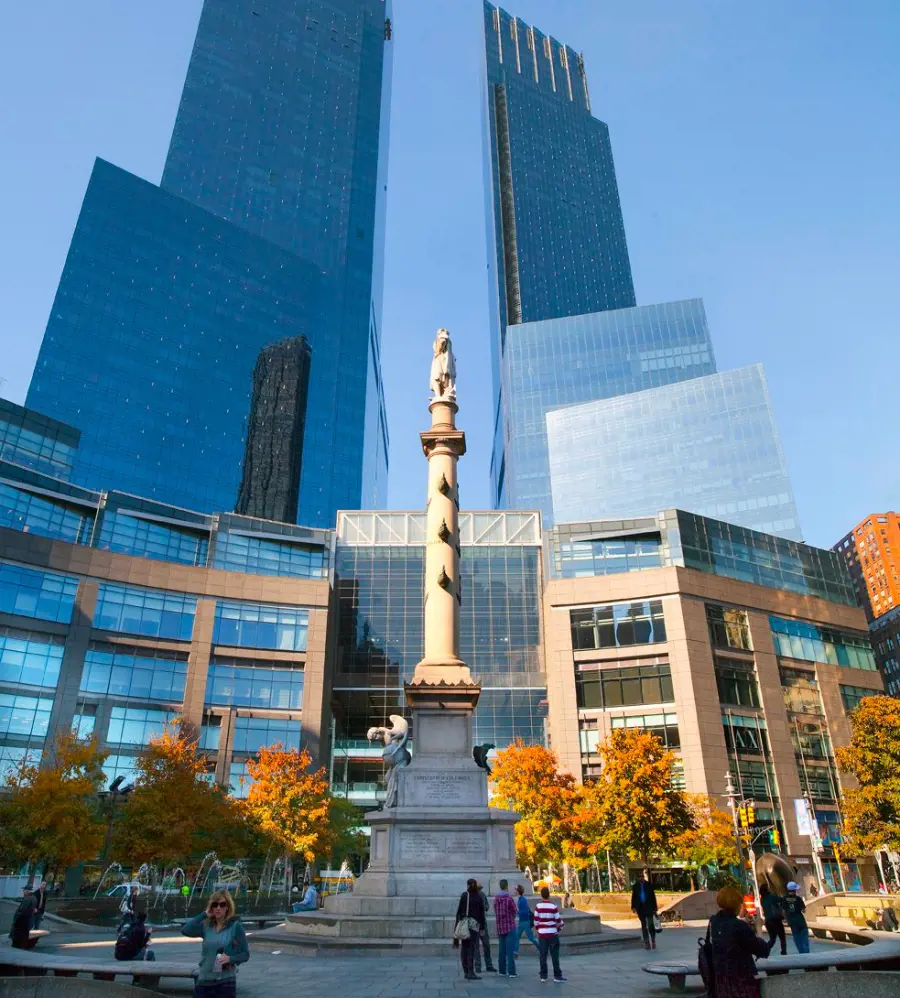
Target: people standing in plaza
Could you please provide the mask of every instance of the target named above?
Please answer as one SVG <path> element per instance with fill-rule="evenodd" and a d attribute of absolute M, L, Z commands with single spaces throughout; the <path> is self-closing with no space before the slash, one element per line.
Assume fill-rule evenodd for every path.
<path fill-rule="evenodd" d="M 631 909 L 639 919 L 645 949 L 656 949 L 656 938 L 655 917 L 657 913 L 658 907 L 655 891 L 649 879 L 650 870 L 642 869 L 639 880 L 633 885 L 631 900 Z"/>
<path fill-rule="evenodd" d="M 787 895 L 781 899 L 781 905 L 784 911 L 798 953 L 809 953 L 810 949 L 808 926 L 805 917 L 805 903 L 798 893 L 800 887 L 796 882 L 792 881 L 787 884 Z"/>
<path fill-rule="evenodd" d="M 781 955 L 786 955 L 786 935 L 784 923 L 784 912 L 781 905 L 781 899 L 770 890 L 767 883 L 761 883 L 759 887 L 760 896 L 765 928 L 771 940 L 779 940 Z"/>
<path fill-rule="evenodd" d="M 517 939 L 517 906 L 515 901 L 508 892 L 508 883 L 507 879 L 500 879 L 498 892 L 495 896 L 493 903 L 498 941 L 499 953 L 499 975 L 503 977 L 516 978 L 515 951 Z"/>
<path fill-rule="evenodd" d="M 481 962 L 481 951 L 483 948 L 485 971 L 495 973 L 496 969 L 493 965 L 490 944 L 489 932 L 487 926 L 486 917 L 485 922 L 479 933 L 480 948 L 476 945 L 474 957 L 475 967 L 475 974 L 480 973 L 482 969 Z M 481 883 L 477 883 L 477 888 L 486 916 L 489 909 L 489 904 Z"/>
<path fill-rule="evenodd" d="M 194 998 L 235 998 L 237 966 L 249 959 L 249 949 L 243 925 L 236 916 L 234 902 L 228 891 L 220 890 L 213 893 L 205 912 L 201 913 L 185 922 L 182 927 L 182 934 L 189 937 L 202 939 L 201 955 L 198 975 L 194 990 Z"/>
<path fill-rule="evenodd" d="M 709 920 L 708 934 L 712 947 L 712 967 L 715 977 L 715 998 L 760 998 L 760 985 L 756 975 L 755 958 L 764 958 L 768 955 L 775 942 L 774 938 L 767 941 L 756 935 L 752 927 L 738 917 L 743 904 L 743 896 L 737 888 L 729 887 L 719 891 L 715 899 L 720 911 Z"/>
<path fill-rule="evenodd" d="M 120 911 L 122 916 L 119 923 L 118 930 L 120 931 L 127 922 L 133 922 L 136 914 L 136 908 L 139 897 L 139 886 L 133 885 L 123 900 L 120 906 Z"/>
<path fill-rule="evenodd" d="M 519 953 L 521 938 L 524 933 L 539 952 L 539 946 L 533 931 L 533 916 L 522 885 L 518 884 L 516 888 L 517 900 L 516 898 L 518 921 L 515 950 L 515 956 Z"/>
<path fill-rule="evenodd" d="M 475 955 L 478 944 L 479 934 L 482 928 L 486 927 L 486 913 L 483 898 L 475 879 L 469 878 L 466 889 L 460 896 L 456 914 L 456 924 L 465 919 L 471 920 L 468 938 L 464 937 L 461 940 L 455 937 L 453 943 L 454 947 L 459 944 L 462 969 L 466 980 L 480 980 L 475 971 Z"/>
<path fill-rule="evenodd" d="M 30 930 L 32 929 L 36 903 L 36 899 L 32 893 L 26 891 L 19 904 L 13 916 L 9 937 L 14 948 L 29 949 Z"/>
<path fill-rule="evenodd" d="M 36 904 L 33 928 L 39 929 L 46 911 L 47 895 L 47 886 L 46 881 L 42 880 L 38 888 L 34 893 Z"/>
<path fill-rule="evenodd" d="M 546 981 L 548 977 L 547 956 L 550 955 L 553 967 L 554 981 L 562 984 L 568 980 L 562 973 L 559 958 L 559 934 L 563 927 L 563 921 L 559 908 L 550 898 L 550 889 L 544 886 L 541 890 L 541 899 L 537 904 L 534 911 L 534 922 L 539 944 L 539 976 L 542 981 Z"/>

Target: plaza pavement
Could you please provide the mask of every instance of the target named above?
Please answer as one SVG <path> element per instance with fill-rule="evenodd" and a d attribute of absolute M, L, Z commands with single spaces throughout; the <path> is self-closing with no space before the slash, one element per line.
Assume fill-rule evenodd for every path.
<path fill-rule="evenodd" d="M 519 976 L 514 981 L 485 973 L 481 981 L 464 982 L 456 953 L 448 945 L 447 956 L 417 957 L 354 957 L 335 955 L 304 956 L 285 949 L 276 955 L 277 945 L 254 944 L 251 930 L 251 960 L 240 969 L 237 998 L 420 998 L 465 998 L 481 996 L 532 996 L 558 993 L 595 998 L 672 998 L 666 979 L 649 976 L 640 969 L 645 962 L 678 960 L 695 965 L 698 938 L 705 923 L 665 930 L 658 938 L 658 951 L 649 954 L 641 947 L 629 946 L 563 957 L 562 968 L 569 981 L 563 985 L 539 982 L 536 951 L 524 940 L 517 968 Z M 81 936 L 54 934 L 41 949 L 93 957 L 112 957 L 112 934 Z M 198 943 L 167 930 L 156 930 L 153 945 L 159 959 L 193 962 L 198 959 Z M 178 996 L 191 992 L 188 982 L 164 981 L 161 990 Z M 632 935 L 635 927 L 627 922 L 605 926 L 610 935 L 625 931 Z M 836 944 L 813 941 L 813 950 Z M 702 987 L 688 987 L 689 992 L 702 995 Z M 492 940 L 495 959 L 497 944 Z"/>

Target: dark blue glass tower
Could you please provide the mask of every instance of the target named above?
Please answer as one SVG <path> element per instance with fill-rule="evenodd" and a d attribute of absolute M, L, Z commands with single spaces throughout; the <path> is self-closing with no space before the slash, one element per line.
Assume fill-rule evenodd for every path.
<path fill-rule="evenodd" d="M 81 445 L 73 479 L 80 484 L 126 491 L 208 512 L 233 509 L 238 494 L 254 367 L 261 348 L 289 336 L 306 335 L 312 352 L 297 520 L 311 526 L 331 526 L 337 509 L 382 506 L 386 495 L 387 432 L 380 372 L 380 321 L 391 31 L 389 4 L 377 0 L 205 0 L 160 189 L 98 161 L 81 213 L 29 391 L 29 404 L 82 430 Z"/>

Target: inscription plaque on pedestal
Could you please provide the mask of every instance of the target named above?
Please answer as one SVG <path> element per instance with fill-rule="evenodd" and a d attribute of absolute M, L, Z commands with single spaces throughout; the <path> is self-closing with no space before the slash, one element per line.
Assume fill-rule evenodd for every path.
<path fill-rule="evenodd" d="M 400 858 L 404 861 L 427 863 L 455 864 L 458 860 L 473 861 L 483 860 L 486 855 L 486 836 L 484 831 L 466 832 L 431 832 L 402 829 L 400 835 Z"/>
<path fill-rule="evenodd" d="M 486 804 L 482 775 L 475 770 L 469 772 L 425 770 L 410 768 L 403 774 L 402 803 L 408 806 L 432 807 L 478 805 Z"/>

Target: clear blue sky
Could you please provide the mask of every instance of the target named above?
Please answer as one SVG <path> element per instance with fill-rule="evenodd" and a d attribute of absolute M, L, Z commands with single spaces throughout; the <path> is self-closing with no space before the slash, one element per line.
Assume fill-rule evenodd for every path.
<path fill-rule="evenodd" d="M 869 511 L 898 507 L 897 387 L 898 295 L 900 284 L 900 2 L 889 0 L 518 0 L 510 10 L 584 53 L 595 113 L 610 125 L 639 304 L 696 296 L 704 297 L 721 370 L 761 360 L 766 366 L 807 540 L 828 546 Z M 98 155 L 158 183 L 202 0 L 11 0 L 3 5 L 0 38 L 0 371 L 3 396 L 23 399 L 94 157 Z M 395 50 L 383 353 L 392 445 L 390 506 L 419 508 L 424 502 L 425 468 L 416 433 L 426 422 L 425 396 L 431 337 L 440 324 L 452 330 L 460 366 L 461 421 L 470 442 L 461 480 L 464 506 L 486 507 L 491 417 L 480 112 L 481 0 L 394 0 Z"/>

